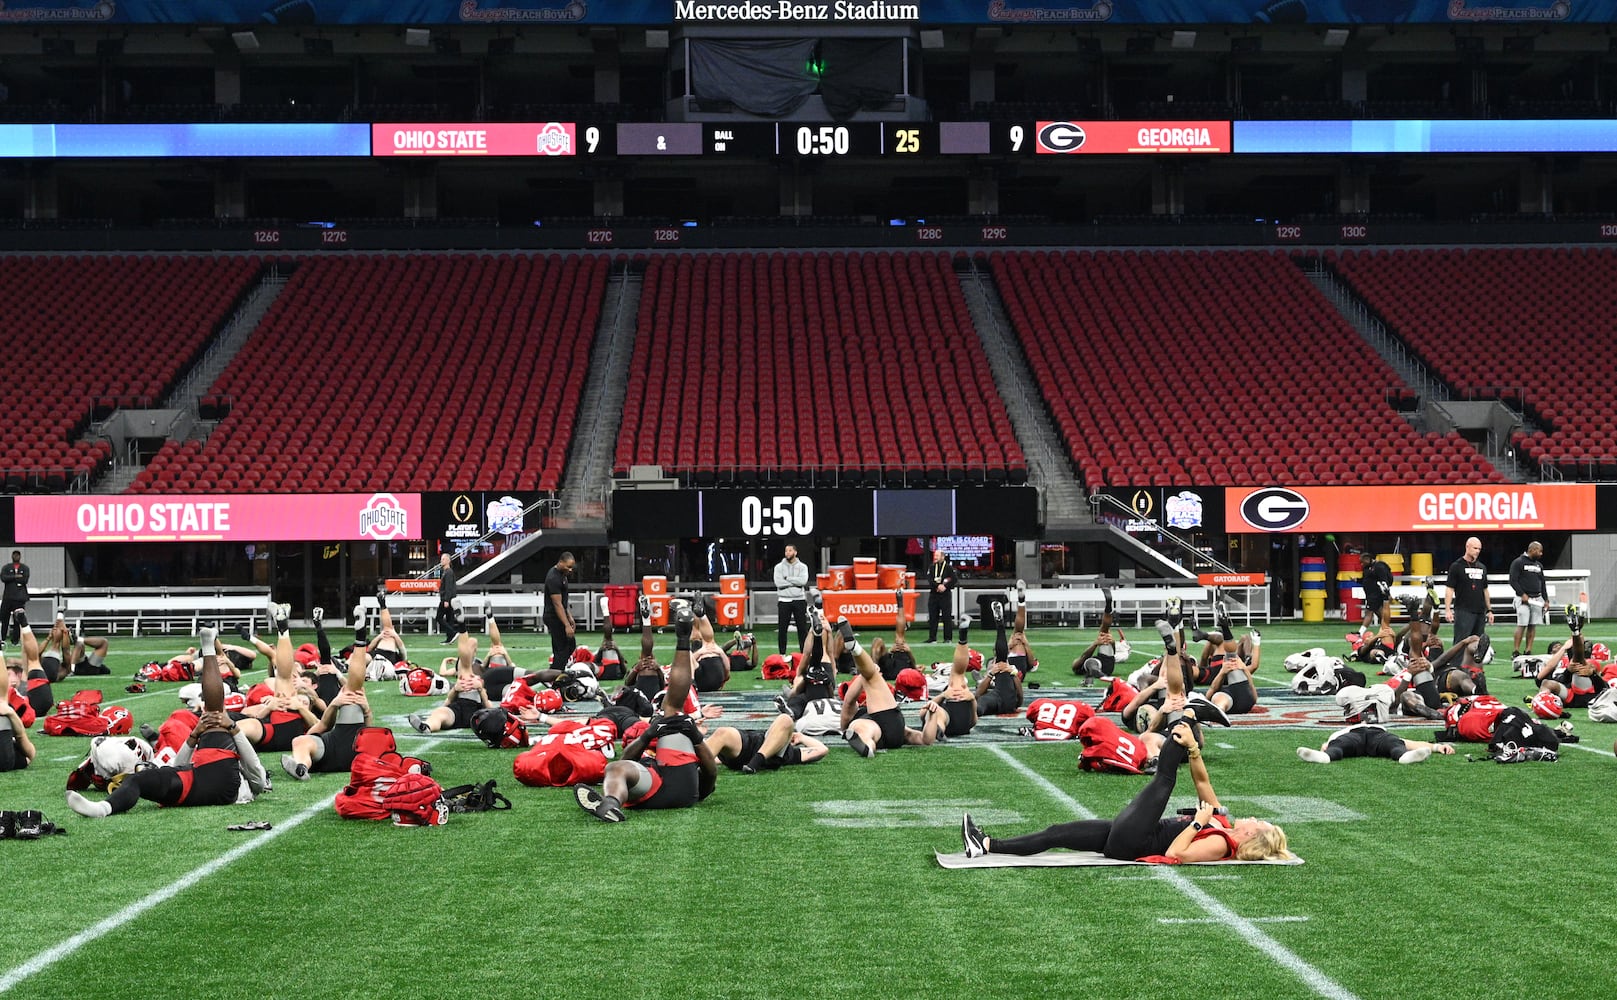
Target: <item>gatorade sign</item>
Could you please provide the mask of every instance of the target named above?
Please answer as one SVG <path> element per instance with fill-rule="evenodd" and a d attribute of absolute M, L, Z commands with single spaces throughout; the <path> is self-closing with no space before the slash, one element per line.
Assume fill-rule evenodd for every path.
<path fill-rule="evenodd" d="M 1422 531 L 1547 530 L 1594 530 L 1596 523 L 1596 488 L 1593 484 L 1481 485 L 1471 486 L 1446 484 L 1442 486 L 1286 487 L 1235 487 L 1226 489 L 1225 530 L 1232 533 L 1266 533 L 1362 531 L 1389 532 Z"/>

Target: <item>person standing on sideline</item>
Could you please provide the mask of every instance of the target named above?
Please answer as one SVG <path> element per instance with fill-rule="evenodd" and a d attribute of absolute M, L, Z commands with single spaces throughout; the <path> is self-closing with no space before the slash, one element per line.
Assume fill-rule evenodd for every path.
<path fill-rule="evenodd" d="M 1360 635 L 1371 634 L 1389 620 L 1393 579 L 1390 567 L 1376 556 L 1367 552 L 1362 574 L 1361 585 L 1364 593 L 1363 620 L 1360 630 Z"/>
<path fill-rule="evenodd" d="M 929 627 L 929 643 L 936 642 L 940 621 L 943 629 L 943 642 L 953 642 L 952 594 L 957 582 L 955 566 L 941 549 L 933 549 L 932 562 L 927 571 Z"/>
<path fill-rule="evenodd" d="M 576 623 L 568 608 L 569 578 L 577 563 L 571 551 L 564 551 L 554 566 L 546 574 L 543 593 L 543 624 L 551 639 L 552 651 L 551 667 L 558 670 L 566 668 L 576 647 Z"/>
<path fill-rule="evenodd" d="M 1529 543 L 1525 551 L 1512 562 L 1509 572 L 1509 583 L 1515 595 L 1515 608 L 1517 620 L 1513 643 L 1513 658 L 1523 652 L 1522 647 L 1525 632 L 1525 653 L 1531 655 L 1537 626 L 1546 622 L 1546 593 L 1541 556 L 1543 551 L 1541 543 L 1535 540 Z"/>
<path fill-rule="evenodd" d="M 30 568 L 21 561 L 21 550 L 12 550 L 10 561 L 0 569 L 0 580 L 3 584 L 3 595 L 0 599 L 0 621 L 7 631 L 8 641 L 15 645 L 20 642 L 20 632 L 13 620 L 13 612 L 18 609 L 26 609 L 29 598 L 28 587 Z"/>
<path fill-rule="evenodd" d="M 799 560 L 797 548 L 789 543 L 784 550 L 783 557 L 774 567 L 773 576 L 778 598 L 778 650 L 781 655 L 787 654 L 787 624 L 794 624 L 799 644 L 807 637 L 806 588 L 809 578 L 808 567 Z"/>
<path fill-rule="evenodd" d="M 1494 620 L 1488 596 L 1487 568 L 1480 561 L 1481 541 L 1473 536 L 1466 539 L 1464 555 L 1450 566 L 1445 586 L 1444 603 L 1444 619 L 1454 623 L 1453 643 L 1457 643 L 1470 636 L 1483 634 L 1485 624 L 1492 624 Z"/>
<path fill-rule="evenodd" d="M 458 585 L 452 564 L 451 553 L 445 552 L 441 554 L 438 572 L 440 586 L 438 593 L 439 600 L 435 622 L 442 630 L 444 634 L 443 644 L 453 644 L 461 627 L 459 616 L 454 603 L 458 597 Z"/>

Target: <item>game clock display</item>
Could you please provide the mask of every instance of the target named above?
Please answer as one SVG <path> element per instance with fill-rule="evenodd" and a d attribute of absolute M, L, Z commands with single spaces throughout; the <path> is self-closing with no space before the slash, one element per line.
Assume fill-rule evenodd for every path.
<path fill-rule="evenodd" d="M 741 489 L 622 491 L 613 493 L 611 538 L 618 539 L 662 539 L 682 537 L 769 539 L 821 536 L 892 537 L 969 533 L 1037 537 L 1037 491 L 1026 487 L 1001 487 L 989 489 Z"/>

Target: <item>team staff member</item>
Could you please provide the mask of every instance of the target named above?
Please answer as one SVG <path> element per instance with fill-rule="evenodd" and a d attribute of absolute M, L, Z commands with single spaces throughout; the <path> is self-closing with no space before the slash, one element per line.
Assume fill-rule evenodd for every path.
<path fill-rule="evenodd" d="M 1512 656 L 1521 655 L 1524 633 L 1526 654 L 1531 655 L 1537 626 L 1546 622 L 1546 606 L 1541 544 L 1536 540 L 1529 543 L 1525 551 L 1512 562 L 1509 571 L 1509 583 L 1514 593 L 1517 624 L 1514 634 Z"/>
<path fill-rule="evenodd" d="M 1364 593 L 1363 618 L 1360 634 L 1364 635 L 1375 631 L 1387 618 L 1391 604 L 1393 577 L 1389 566 L 1377 557 L 1367 553 L 1368 561 L 1363 566 L 1361 585 Z"/>
<path fill-rule="evenodd" d="M 575 556 L 569 551 L 563 551 L 556 564 L 548 571 L 545 579 L 543 594 L 544 601 L 543 624 L 551 639 L 552 651 L 552 665 L 559 670 L 568 663 L 576 647 L 576 624 L 568 608 L 568 582 L 576 564 Z"/>
<path fill-rule="evenodd" d="M 928 584 L 929 635 L 928 642 L 933 644 L 936 640 L 941 619 L 945 643 L 953 641 L 952 594 L 957 582 L 957 576 L 954 564 L 941 549 L 933 549 L 932 562 L 926 573 Z"/>
<path fill-rule="evenodd" d="M 1444 604 L 1445 619 L 1454 623 L 1453 643 L 1457 643 L 1470 636 L 1483 634 L 1484 624 L 1492 624 L 1494 619 L 1489 602 L 1487 587 L 1487 568 L 1480 560 L 1481 543 L 1479 538 L 1474 536 L 1466 538 L 1464 555 L 1450 566 L 1445 587 Z"/>
<path fill-rule="evenodd" d="M 458 596 L 458 585 L 453 568 L 450 554 L 446 552 L 441 555 L 439 567 L 439 602 L 435 621 L 444 633 L 443 644 L 453 644 L 462 628 L 454 603 Z"/>
<path fill-rule="evenodd" d="M 782 559 L 774 567 L 773 576 L 778 598 L 778 652 L 784 656 L 787 652 L 787 631 L 789 623 L 794 626 L 800 644 L 808 634 L 806 590 L 809 575 L 807 566 L 799 560 L 796 546 L 787 544 Z"/>
<path fill-rule="evenodd" d="M 19 640 L 19 630 L 13 622 L 13 611 L 26 608 L 29 599 L 28 588 L 31 569 L 21 561 L 21 550 L 12 550 L 10 562 L 0 569 L 0 581 L 3 585 L 3 594 L 0 598 L 0 620 L 8 631 L 8 640 L 15 645 Z"/>

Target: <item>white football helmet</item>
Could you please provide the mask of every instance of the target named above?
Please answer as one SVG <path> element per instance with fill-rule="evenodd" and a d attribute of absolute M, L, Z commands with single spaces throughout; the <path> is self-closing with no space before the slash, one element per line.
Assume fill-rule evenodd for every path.
<path fill-rule="evenodd" d="M 1284 667 L 1288 672 L 1297 673 L 1311 663 L 1327 658 L 1327 651 L 1322 647 L 1314 647 L 1287 656 L 1284 661 Z"/>
<path fill-rule="evenodd" d="M 193 682 L 184 685 L 177 691 L 180 702 L 194 712 L 200 712 L 203 706 L 202 687 L 200 683 Z"/>
<path fill-rule="evenodd" d="M 153 759 L 153 749 L 147 741 L 138 737 L 122 736 L 97 736 L 92 739 L 89 756 L 90 762 L 97 776 L 106 780 L 123 773 L 134 771 L 141 763 L 151 763 Z"/>

